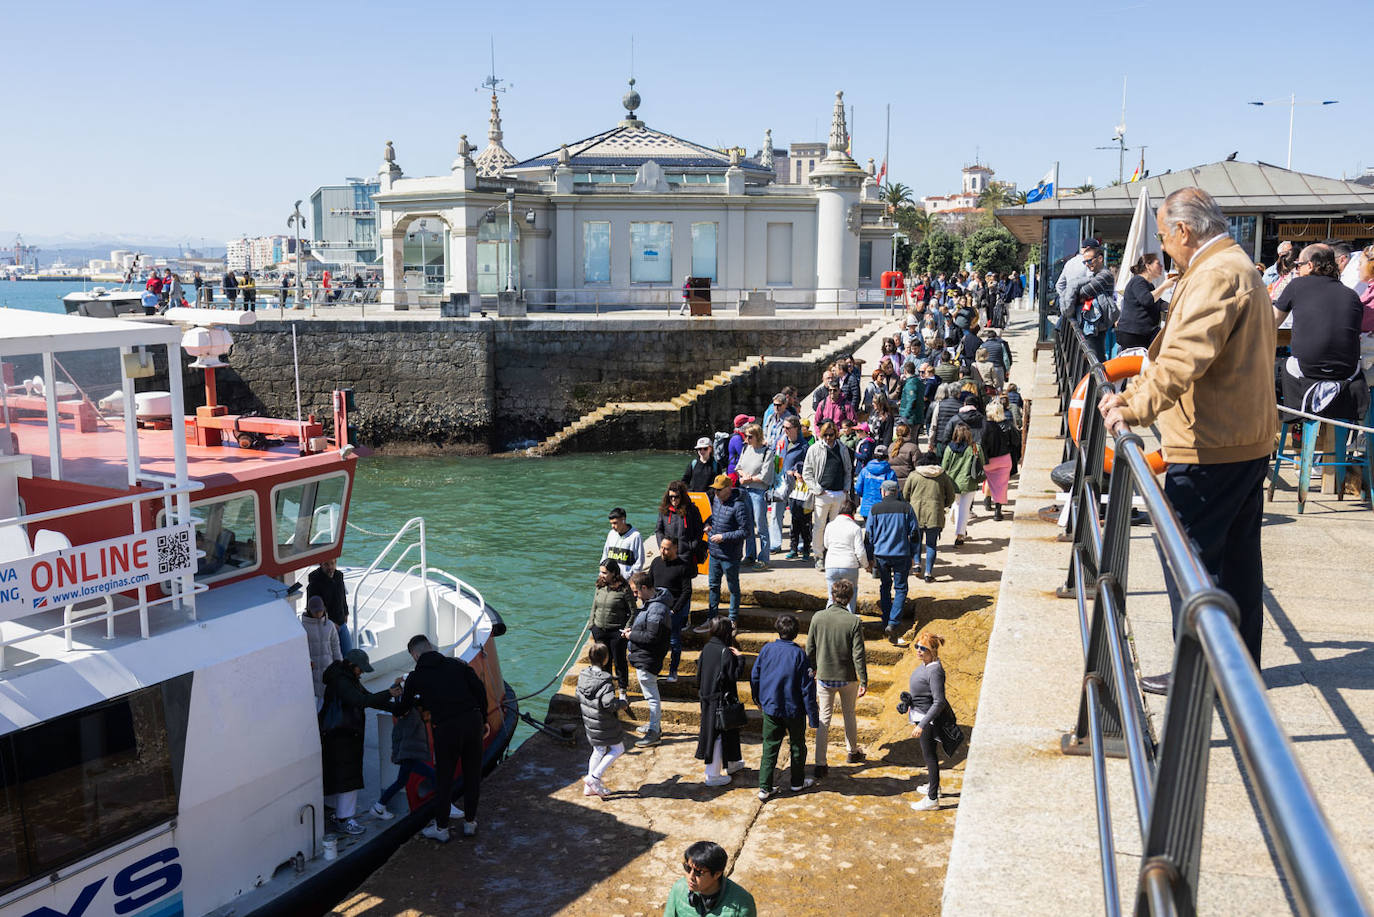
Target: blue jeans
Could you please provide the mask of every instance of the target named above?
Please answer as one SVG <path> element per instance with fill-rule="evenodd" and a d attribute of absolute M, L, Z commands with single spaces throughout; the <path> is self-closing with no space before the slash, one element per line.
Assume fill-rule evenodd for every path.
<path fill-rule="evenodd" d="M 710 555 L 708 561 L 708 620 L 716 616 L 719 604 L 721 579 L 723 574 L 727 582 L 730 592 L 729 617 L 732 622 L 738 620 L 739 598 L 739 584 L 740 562 L 720 559 L 714 555 Z"/>
<path fill-rule="evenodd" d="M 922 552 L 923 546 L 924 560 L 924 575 L 928 576 L 932 575 L 937 553 L 937 545 L 942 529 L 937 527 L 921 527 L 918 532 L 917 546 L 918 558 Z"/>
<path fill-rule="evenodd" d="M 406 759 L 399 762 L 400 768 L 396 780 L 382 792 L 379 801 L 384 807 L 396 793 L 403 789 L 412 773 L 418 774 L 423 778 L 435 781 L 435 772 L 429 764 L 415 759 Z"/>
<path fill-rule="evenodd" d="M 746 519 L 743 560 L 744 564 L 752 564 L 756 558 L 755 527 L 755 509 L 747 491 L 740 487 L 739 492 L 740 500 L 745 510 Z"/>
<path fill-rule="evenodd" d="M 875 567 L 880 579 L 879 610 L 885 618 L 887 627 L 896 627 L 902 615 L 908 590 L 908 578 L 911 566 L 911 557 L 875 557 Z"/>
<path fill-rule="evenodd" d="M 858 567 L 833 567 L 827 566 L 825 571 L 828 599 L 833 602 L 833 595 L 831 588 L 837 580 L 847 580 L 855 587 L 848 607 L 851 613 L 856 613 L 856 604 L 858 589 Z"/>
<path fill-rule="evenodd" d="M 746 504 L 754 521 L 753 530 L 746 539 L 745 562 L 757 559 L 767 562 L 770 555 L 769 528 L 767 517 L 767 508 L 770 495 L 767 489 L 742 488 L 742 492 L 746 499 Z M 755 536 L 757 536 L 757 553 L 755 553 Z"/>
<path fill-rule="evenodd" d="M 340 648 L 340 653 L 346 655 L 354 646 L 350 631 L 347 624 L 338 625 Z"/>
<path fill-rule="evenodd" d="M 682 653 L 681 631 L 690 619 L 690 601 L 680 612 L 674 612 L 670 619 L 670 673 L 676 673 L 679 666 Z M 690 589 L 690 583 L 686 588 Z"/>
<path fill-rule="evenodd" d="M 649 718 L 648 727 L 651 732 L 656 733 L 660 731 L 661 725 L 661 701 L 657 674 L 646 669 L 636 669 L 637 682 L 649 709 Z"/>

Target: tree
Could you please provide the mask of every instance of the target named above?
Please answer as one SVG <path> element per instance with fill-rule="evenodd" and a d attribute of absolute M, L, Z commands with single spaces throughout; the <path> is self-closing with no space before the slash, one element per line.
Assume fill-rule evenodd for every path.
<path fill-rule="evenodd" d="M 1071 189 L 1071 193 L 1076 194 L 1090 193 L 1096 191 L 1096 186 L 1091 183 L 1086 183 Z"/>
<path fill-rule="evenodd" d="M 1013 200 L 1013 195 L 1006 186 L 998 182 L 992 182 L 979 194 L 977 206 L 990 211 L 1010 205 Z"/>
<path fill-rule="evenodd" d="M 898 208 L 913 203 L 911 188 L 901 183 L 888 183 L 881 189 L 881 197 L 888 205 L 890 213 Z"/>
<path fill-rule="evenodd" d="M 927 272 L 934 274 L 942 272 L 949 274 L 958 270 L 963 247 L 960 241 L 937 225 L 918 246 L 924 245 L 925 261 L 919 272 Z"/>
<path fill-rule="evenodd" d="M 966 240 L 963 249 L 963 261 L 972 263 L 974 271 L 981 275 L 991 271 L 1003 276 L 1020 266 L 1019 245 L 1015 237 L 1005 227 L 987 227 L 978 230 Z"/>
<path fill-rule="evenodd" d="M 1023 205 L 1028 203 L 1028 196 L 1026 191 L 1018 191 L 1013 198 L 1013 204 L 1018 206 Z"/>
<path fill-rule="evenodd" d="M 922 207 L 904 206 L 897 209 L 894 215 L 894 220 L 901 232 L 915 242 L 923 238 L 931 231 L 931 221 L 930 216 Z"/>

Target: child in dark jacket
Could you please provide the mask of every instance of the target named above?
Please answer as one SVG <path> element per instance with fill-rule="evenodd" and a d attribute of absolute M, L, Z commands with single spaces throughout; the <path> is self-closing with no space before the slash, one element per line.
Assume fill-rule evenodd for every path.
<path fill-rule="evenodd" d="M 431 763 L 432 758 L 426 726 L 419 711 L 413 708 L 403 716 L 393 718 L 391 761 L 400 767 L 395 781 L 383 791 L 379 799 L 371 808 L 371 814 L 383 820 L 390 820 L 393 816 L 388 807 L 390 800 L 406 786 L 412 774 L 417 774 L 433 782 L 436 776 Z"/>
<path fill-rule="evenodd" d="M 624 753 L 623 729 L 616 713 L 623 703 L 617 696 L 613 678 L 609 672 L 610 650 L 604 643 L 591 642 L 588 653 L 590 664 L 579 674 L 577 692 L 587 738 L 592 749 L 584 782 L 584 795 L 604 798 L 610 794 L 601 778 L 618 757 Z"/>

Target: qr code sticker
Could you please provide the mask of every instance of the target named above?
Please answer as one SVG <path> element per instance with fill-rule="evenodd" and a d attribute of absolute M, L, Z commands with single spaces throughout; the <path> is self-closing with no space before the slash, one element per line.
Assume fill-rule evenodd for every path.
<path fill-rule="evenodd" d="M 158 563 L 158 574 L 165 574 L 186 569 L 190 564 L 190 531 L 183 530 L 167 534 L 159 535 L 157 539 Z"/>

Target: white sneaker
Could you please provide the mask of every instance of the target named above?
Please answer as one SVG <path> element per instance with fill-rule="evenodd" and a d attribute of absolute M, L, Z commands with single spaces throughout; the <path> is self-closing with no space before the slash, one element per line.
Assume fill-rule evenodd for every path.
<path fill-rule="evenodd" d="M 598 796 L 593 778 L 584 778 L 584 791 L 583 795 L 586 797 Z"/>
<path fill-rule="evenodd" d="M 932 799 L 927 796 L 923 796 L 920 800 L 910 803 L 911 808 L 918 811 L 928 811 L 940 809 L 939 799 Z"/>
<path fill-rule="evenodd" d="M 805 777 L 802 786 L 789 786 L 789 790 L 794 793 L 801 792 L 814 786 L 817 781 L 811 777 Z"/>
<path fill-rule="evenodd" d="M 465 820 L 462 824 L 462 832 L 463 836 L 468 837 L 474 836 L 477 831 L 477 824 L 475 820 Z"/>
<path fill-rule="evenodd" d="M 921 796 L 928 796 L 928 784 L 922 784 L 914 788 L 915 793 Z"/>
<path fill-rule="evenodd" d="M 379 801 L 373 804 L 370 810 L 370 814 L 381 820 L 388 821 L 394 818 L 393 813 Z"/>
<path fill-rule="evenodd" d="M 464 818 L 464 811 L 455 805 L 450 805 L 450 816 L 451 820 L 460 820 Z"/>
<path fill-rule="evenodd" d="M 732 774 L 742 770 L 745 768 L 745 762 L 738 760 L 727 764 L 726 774 Z"/>
<path fill-rule="evenodd" d="M 714 777 L 709 776 L 704 779 L 704 784 L 711 787 L 728 785 L 733 781 L 729 774 L 722 774 Z"/>
<path fill-rule="evenodd" d="M 623 702 L 627 702 L 627 692 L 623 689 L 617 689 L 617 697 L 619 701 Z"/>
<path fill-rule="evenodd" d="M 440 843 L 447 843 L 450 838 L 449 828 L 438 828 L 435 823 L 432 821 L 421 830 L 420 834 L 424 837 L 434 840 Z"/>
<path fill-rule="evenodd" d="M 757 797 L 761 802 L 765 802 L 774 797 L 778 792 L 777 787 L 772 789 L 760 789 L 757 793 Z"/>
<path fill-rule="evenodd" d="M 595 795 L 604 799 L 608 797 L 611 791 L 605 785 L 600 778 L 594 778 L 594 782 L 592 786 Z"/>
<path fill-rule="evenodd" d="M 650 726 L 647 723 L 638 727 L 634 730 L 635 734 L 643 736 L 648 734 L 651 730 Z"/>

